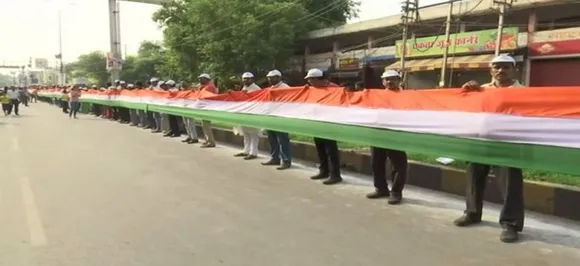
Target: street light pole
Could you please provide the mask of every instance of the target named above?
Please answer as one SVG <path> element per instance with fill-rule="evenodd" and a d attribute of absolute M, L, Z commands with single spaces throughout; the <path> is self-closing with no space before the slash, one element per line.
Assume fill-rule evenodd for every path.
<path fill-rule="evenodd" d="M 59 58 L 60 69 L 59 82 L 61 85 L 65 83 L 64 69 L 63 60 L 62 40 L 62 16 L 61 9 L 59 9 L 58 12 L 58 21 L 59 49 Z"/>

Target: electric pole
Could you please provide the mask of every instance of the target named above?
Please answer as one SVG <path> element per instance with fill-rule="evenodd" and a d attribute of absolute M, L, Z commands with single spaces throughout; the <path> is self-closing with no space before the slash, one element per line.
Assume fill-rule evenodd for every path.
<path fill-rule="evenodd" d="M 402 22 L 402 34 L 401 53 L 400 64 L 402 79 L 403 88 L 407 88 L 407 75 L 405 67 L 406 59 L 407 48 L 407 44 L 409 28 L 409 24 L 415 21 L 417 17 L 418 5 L 418 0 L 404 0 L 401 7 L 402 9 L 402 14 L 401 18 Z"/>
<path fill-rule="evenodd" d="M 450 32 L 452 19 L 453 7 L 453 2 L 455 1 L 449 1 L 448 6 L 449 4 L 449 8 L 446 20 L 445 41 L 444 47 L 444 51 L 442 61 L 443 59 L 440 76 L 439 87 L 443 88 L 445 86 L 447 67 L 449 48 L 450 44 L 451 46 L 450 39 Z"/>
<path fill-rule="evenodd" d="M 498 21 L 497 34 L 495 50 L 495 55 L 497 56 L 500 54 L 501 50 L 502 39 L 504 24 L 504 17 L 506 9 L 511 7 L 513 3 L 513 0 L 494 0 L 493 2 L 494 4 L 499 6 L 499 16 Z"/>

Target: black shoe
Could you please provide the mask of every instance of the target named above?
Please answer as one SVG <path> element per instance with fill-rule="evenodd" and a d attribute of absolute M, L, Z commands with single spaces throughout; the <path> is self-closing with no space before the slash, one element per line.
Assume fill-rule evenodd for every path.
<path fill-rule="evenodd" d="M 330 177 L 330 178 L 324 181 L 323 182 L 324 185 L 332 185 L 340 183 L 343 181 L 341 177 Z"/>
<path fill-rule="evenodd" d="M 244 157 L 248 156 L 248 154 L 243 152 L 238 153 L 234 154 L 234 157 Z"/>
<path fill-rule="evenodd" d="M 195 139 L 191 139 L 186 143 L 191 144 L 199 143 L 199 140 Z"/>
<path fill-rule="evenodd" d="M 261 164 L 265 166 L 280 165 L 280 161 L 275 160 L 271 159 L 270 160 L 266 162 L 262 162 Z"/>
<path fill-rule="evenodd" d="M 189 137 L 181 141 L 184 143 L 189 143 L 189 141 L 193 140 Z"/>
<path fill-rule="evenodd" d="M 402 199 L 402 195 L 397 193 L 392 193 L 389 198 L 388 200 L 388 204 L 392 205 L 396 205 L 400 203 L 401 203 Z"/>
<path fill-rule="evenodd" d="M 212 143 L 204 143 L 205 144 L 201 145 L 201 148 L 211 148 L 216 147 L 216 144 Z"/>
<path fill-rule="evenodd" d="M 248 155 L 243 158 L 245 160 L 252 160 L 258 158 L 256 155 Z"/>
<path fill-rule="evenodd" d="M 505 243 L 512 243 L 516 242 L 519 238 L 518 233 L 515 227 L 510 225 L 505 225 L 504 224 L 502 233 L 500 235 L 500 241 L 504 242 Z"/>
<path fill-rule="evenodd" d="M 173 134 L 171 133 L 166 133 L 162 136 L 165 137 L 173 137 Z"/>
<path fill-rule="evenodd" d="M 275 168 L 278 170 L 283 170 L 287 169 L 291 167 L 291 161 L 286 161 L 282 163 L 283 164 L 278 167 Z"/>
<path fill-rule="evenodd" d="M 460 227 L 464 227 L 480 223 L 481 222 L 481 218 L 474 217 L 473 215 L 465 214 L 464 215 L 457 219 L 453 222 L 456 226 Z"/>
<path fill-rule="evenodd" d="M 388 189 L 384 189 L 382 190 L 376 190 L 373 192 L 366 195 L 367 198 L 370 199 L 374 199 L 385 198 L 390 196 L 390 193 Z"/>
<path fill-rule="evenodd" d="M 309 177 L 313 180 L 318 180 L 325 179 L 329 177 L 329 174 L 323 173 L 321 172 L 316 175 Z"/>

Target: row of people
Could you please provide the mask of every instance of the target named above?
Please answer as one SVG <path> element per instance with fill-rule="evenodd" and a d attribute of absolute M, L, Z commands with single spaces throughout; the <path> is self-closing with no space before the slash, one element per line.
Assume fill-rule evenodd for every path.
<path fill-rule="evenodd" d="M 468 184 L 466 190 L 466 207 L 464 215 L 454 221 L 455 226 L 463 227 L 479 223 L 482 217 L 483 195 L 487 178 L 491 167 L 503 188 L 505 201 L 499 221 L 503 228 L 500 238 L 502 242 L 515 242 L 518 238 L 518 232 L 522 231 L 524 220 L 523 189 L 523 177 L 521 169 L 509 167 L 499 167 L 476 163 L 469 163 Z M 371 147 L 372 168 L 375 191 L 367 195 L 368 199 L 388 198 L 388 204 L 399 204 L 403 198 L 403 191 L 407 177 L 408 159 L 405 151 L 376 147 Z M 324 180 L 322 184 L 331 185 L 342 182 L 340 167 L 339 149 L 336 141 L 328 138 L 315 137 L 314 141 L 319 161 L 318 173 L 310 178 L 314 180 Z M 463 85 L 466 91 L 475 92 L 488 87 L 522 87 L 515 79 L 515 60 L 508 56 L 502 55 L 490 61 L 492 83 L 480 85 L 474 80 Z M 277 165 L 279 170 L 290 168 L 292 160 L 288 132 L 267 131 L 270 148 L 270 160 L 261 164 L 266 165 Z M 240 125 L 239 130 L 244 137 L 244 150 L 234 155 L 249 160 L 257 158 L 260 129 Z M 314 89 L 343 89 L 328 80 L 327 76 L 320 69 L 310 69 L 305 77 L 308 86 Z M 152 128 L 152 132 L 161 132 L 163 115 L 155 112 L 147 113 L 135 110 L 128 113 L 137 113 L 139 117 L 137 125 L 146 128 Z M 393 91 L 400 91 L 402 78 L 398 72 L 390 70 L 383 73 L 381 77 L 384 88 Z M 282 72 L 272 69 L 267 76 L 272 89 L 288 87 L 282 80 Z M 195 143 L 197 138 L 194 119 L 187 117 L 183 119 L 188 136 L 184 143 Z M 262 89 L 254 81 L 254 74 L 247 72 L 242 75 L 243 91 L 253 91 Z M 215 147 L 215 142 L 211 128 L 211 121 L 202 120 L 202 126 L 206 140 L 202 147 Z M 164 82 L 152 77 L 149 89 L 156 90 L 174 90 L 175 81 Z M 199 80 L 201 90 L 217 93 L 209 74 L 201 74 Z M 169 136 L 179 136 L 178 130 L 175 125 L 178 118 L 172 115 L 167 115 L 171 129 L 164 135 Z M 387 181 L 387 174 L 391 175 L 392 183 L 390 188 Z M 387 159 L 391 164 L 391 170 L 387 173 Z M 101 107 L 106 108 L 116 109 L 114 107 Z"/>

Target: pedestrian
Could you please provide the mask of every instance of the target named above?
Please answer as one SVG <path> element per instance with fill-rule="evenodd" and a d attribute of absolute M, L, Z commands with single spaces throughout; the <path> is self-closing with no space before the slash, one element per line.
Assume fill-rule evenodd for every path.
<path fill-rule="evenodd" d="M 267 134 L 270 152 L 270 160 L 266 162 L 262 163 L 262 165 L 272 165 L 279 166 L 275 169 L 283 170 L 291 167 L 291 148 L 289 134 L 284 132 L 280 132 L 271 130 L 266 130 Z M 267 75 L 268 82 L 270 83 L 270 89 L 277 89 L 288 88 L 289 86 L 282 81 L 282 73 L 277 70 L 271 70 Z"/>
<path fill-rule="evenodd" d="M 177 116 L 168 114 L 167 117 L 169 125 L 169 129 L 167 133 L 164 134 L 164 137 L 180 137 L 181 133 L 179 123 L 180 118 Z M 176 82 L 172 80 L 168 80 L 165 84 L 167 86 L 167 90 L 171 93 L 176 93 L 180 90 L 176 87 Z"/>
<path fill-rule="evenodd" d="M 211 148 L 216 146 L 215 138 L 213 132 L 211 125 L 211 121 L 207 120 L 202 120 L 202 127 L 204 135 L 206 140 L 201 147 L 204 148 Z M 201 90 L 209 93 L 218 94 L 217 87 L 212 83 L 210 74 L 204 73 L 197 77 L 201 85 Z"/>
<path fill-rule="evenodd" d="M 70 94 L 70 98 L 69 103 L 70 101 L 70 107 L 69 118 L 72 118 L 77 119 L 77 113 L 79 112 L 81 103 L 80 101 L 81 93 L 80 89 L 76 86 L 74 86 L 71 91 Z"/>
<path fill-rule="evenodd" d="M 516 242 L 518 239 L 518 232 L 523 231 L 524 221 L 523 173 L 522 169 L 518 168 L 502 166 L 492 166 L 485 164 L 470 162 L 468 166 L 468 172 L 466 200 L 466 207 L 464 215 L 454 221 L 455 226 L 463 227 L 479 223 L 481 222 L 483 205 L 484 190 L 487 183 L 488 174 L 492 168 L 497 180 L 501 187 L 500 191 L 505 191 L 504 204 L 499 217 L 499 222 L 503 229 L 499 239 L 506 243 Z M 505 55 L 500 55 L 491 60 L 491 67 L 490 71 L 492 82 L 486 84 L 480 85 L 475 81 L 470 81 L 463 85 L 463 89 L 469 92 L 476 92 L 481 91 L 486 88 L 512 88 L 523 87 L 515 78 L 516 66 L 516 62 L 512 57 Z"/>
<path fill-rule="evenodd" d="M 338 146 L 337 145 L 337 141 L 318 137 L 314 137 L 314 141 L 316 148 L 319 161 L 319 173 L 310 178 L 314 180 L 327 179 L 322 184 L 329 185 L 336 184 L 342 182 L 342 178 L 340 174 L 340 162 Z M 315 89 L 319 89 L 334 88 L 339 89 L 339 86 L 329 81 L 324 72 L 319 69 L 313 68 L 315 69 L 310 69 L 305 77 L 309 85 Z"/>
<path fill-rule="evenodd" d="M 192 117 L 183 117 L 183 120 L 186 132 L 188 137 L 184 140 L 181 142 L 188 144 L 190 144 L 199 143 L 195 119 Z M 186 90 L 192 90 L 192 88 L 184 84 L 183 89 Z"/>
<path fill-rule="evenodd" d="M 17 117 L 19 114 L 19 103 L 20 105 L 19 97 L 20 95 L 18 91 L 17 92 L 15 87 L 11 87 L 6 93 L 8 97 L 10 100 L 10 104 L 7 111 L 8 115 L 10 115 L 14 109 L 14 113 Z"/>
<path fill-rule="evenodd" d="M 10 99 L 6 94 L 5 90 L 0 90 L 0 102 L 2 106 L 2 110 L 5 116 L 8 115 L 8 111 L 10 106 Z"/>
<path fill-rule="evenodd" d="M 153 112 L 153 118 L 155 122 L 155 126 L 153 130 L 150 132 L 155 133 L 161 133 L 163 128 L 163 117 L 161 113 L 157 112 Z M 154 87 L 152 83 L 152 90 L 157 91 L 164 91 L 164 81 L 155 80 L 155 85 Z"/>
<path fill-rule="evenodd" d="M 139 120 L 140 122 L 139 115 L 137 109 L 129 108 L 130 126 L 134 127 L 139 126 Z M 135 90 L 135 85 L 133 84 L 128 84 L 127 86 L 127 90 L 131 91 Z"/>
<path fill-rule="evenodd" d="M 244 160 L 251 160 L 257 158 L 260 138 L 260 129 L 246 126 L 240 126 L 240 132 L 243 136 L 243 150 L 240 152 L 235 154 L 234 156 L 239 157 L 243 157 Z M 242 87 L 241 91 L 246 92 L 251 92 L 261 90 L 259 86 L 254 83 L 254 75 L 249 72 L 245 72 L 242 76 L 243 87 Z"/>
<path fill-rule="evenodd" d="M 61 99 L 61 106 L 63 113 L 68 114 L 69 112 L 69 104 L 70 96 L 68 91 L 65 87 L 65 89 L 63 89 Z"/>
<path fill-rule="evenodd" d="M 402 191 L 406 182 L 408 163 L 407 154 L 403 151 L 396 150 L 379 147 L 371 147 L 371 161 L 372 169 L 375 191 L 367 195 L 367 198 L 374 199 L 388 197 L 388 204 L 397 204 L 401 202 L 402 198 Z M 401 76 L 396 70 L 388 70 L 381 75 L 383 85 L 387 90 L 395 92 L 401 91 Z M 392 188 L 390 191 L 387 183 L 386 162 L 388 160 L 390 161 L 392 170 L 390 174 L 392 179 Z"/>

